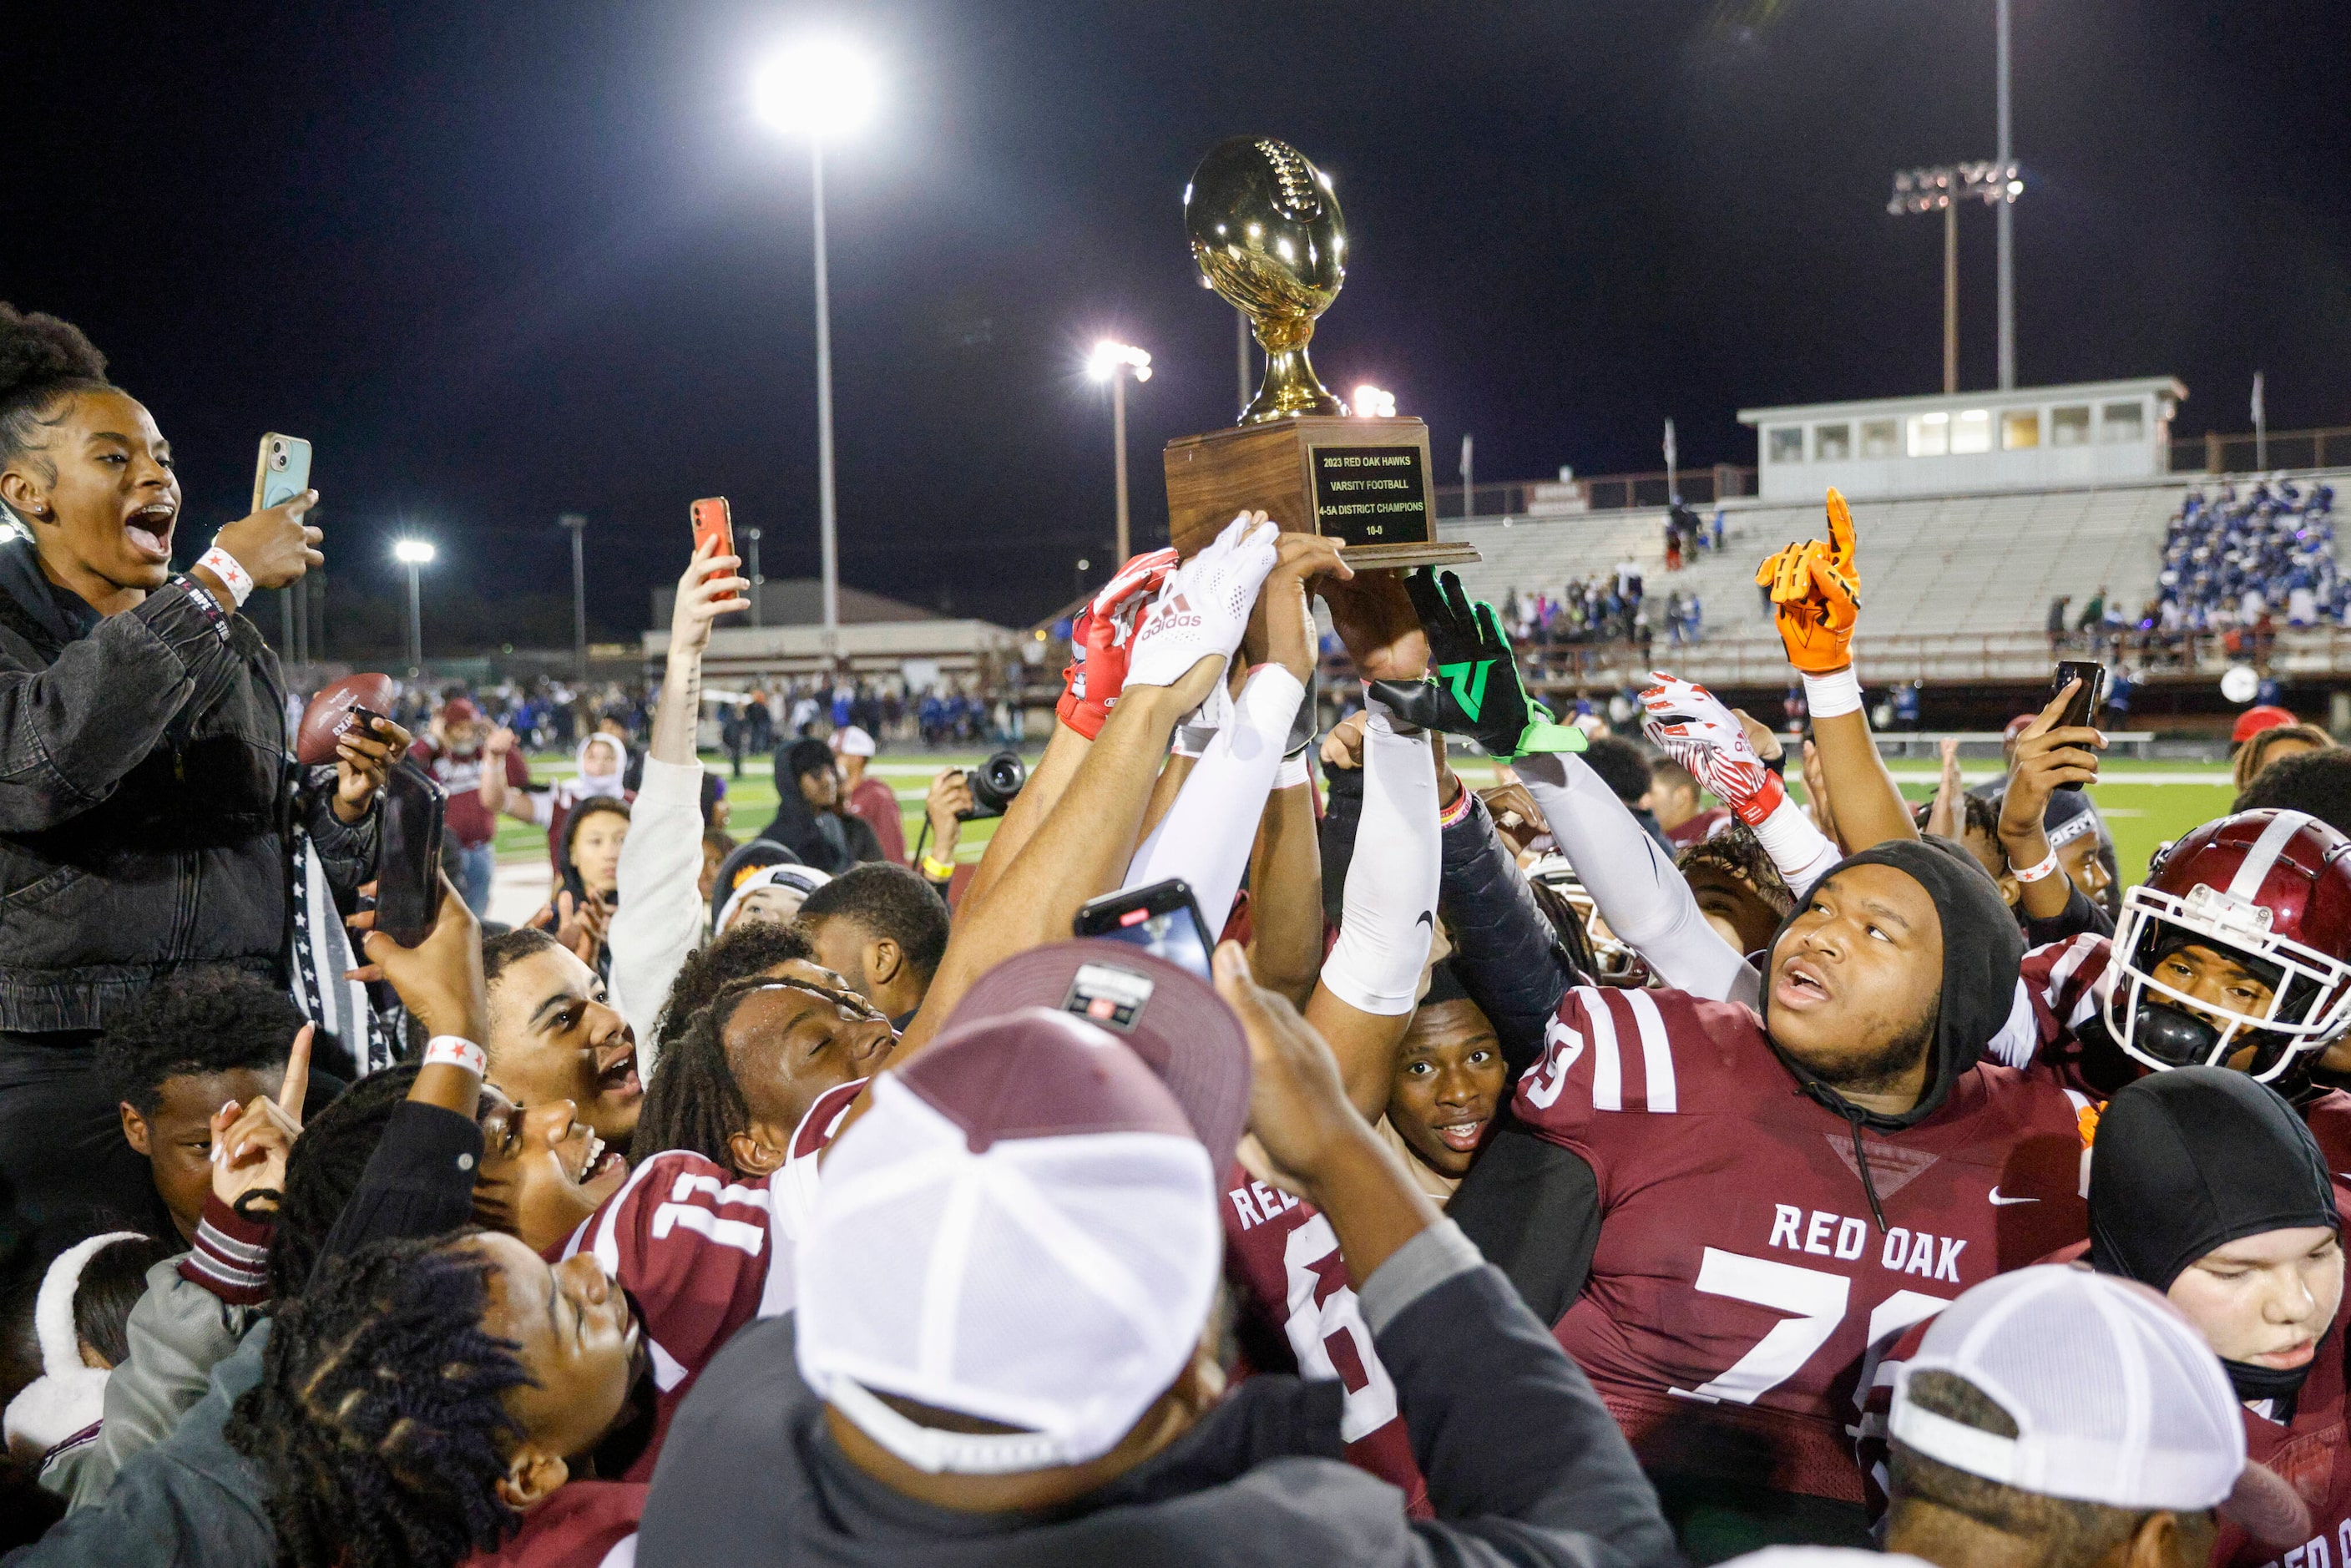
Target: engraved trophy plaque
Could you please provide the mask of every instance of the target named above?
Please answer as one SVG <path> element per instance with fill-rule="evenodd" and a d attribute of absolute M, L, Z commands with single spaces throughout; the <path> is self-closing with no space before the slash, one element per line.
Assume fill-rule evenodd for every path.
<path fill-rule="evenodd" d="M 1476 561 L 1474 546 L 1437 539 L 1427 430 L 1417 418 L 1356 416 L 1318 381 L 1307 352 L 1316 320 L 1334 300 L 1344 279 L 1347 245 L 1342 211 L 1327 177 L 1291 146 L 1272 138 L 1243 137 L 1221 141 L 1198 164 L 1184 195 L 1186 225 L 1195 261 L 1211 287 L 1245 314 L 1268 359 L 1262 383 L 1234 427 L 1171 441 L 1164 454 L 1172 541 L 1182 555 L 1192 555 L 1244 508 L 1264 509 L 1283 530 L 1338 538 L 1358 570 Z"/>

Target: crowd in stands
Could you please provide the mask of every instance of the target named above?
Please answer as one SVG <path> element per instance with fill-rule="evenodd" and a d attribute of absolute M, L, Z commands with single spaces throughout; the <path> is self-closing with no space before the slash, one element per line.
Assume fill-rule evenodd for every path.
<path fill-rule="evenodd" d="M 2015 729 L 1999 782 L 1911 809 L 1880 764 L 1851 657 L 1867 541 L 1834 490 L 1825 531 L 1762 563 L 1806 724 L 1782 735 L 1662 671 L 1621 720 L 1550 714 L 1526 691 L 1510 614 L 1468 600 L 1451 574 L 1355 571 L 1336 545 L 1245 511 L 1192 557 L 1136 556 L 1075 617 L 1051 737 L 971 868 L 941 862 L 996 784 L 941 773 L 924 844 L 893 851 L 863 812 L 871 731 L 778 736 L 778 812 L 742 843 L 714 840 L 699 725 L 709 629 L 749 585 L 713 540 L 683 566 L 664 674 L 643 721 L 580 735 L 578 789 L 530 790 L 501 709 L 460 694 L 409 718 L 343 716 L 330 687 L 289 727 L 277 662 L 239 606 L 322 560 L 311 493 L 218 528 L 192 569 L 172 566 L 182 500 L 155 422 L 68 323 L 0 311 L 0 1090 L 1 1396 L 0 1527 L 11 1568 L 171 1563 L 350 1568 L 749 1563 L 1684 1564 L 1787 1547 L 1966 1568 L 2330 1568 L 2351 1540 L 2341 1180 L 2351 1143 L 2351 756 L 2317 733 L 2249 735 L 2235 809 L 2184 835 L 2126 892 L 2091 796 L 2105 737 L 2052 702 Z M 489 930 L 453 877 L 413 944 L 376 928 L 385 790 L 429 765 L 448 804 L 549 823 L 565 876 L 543 923 Z M 1315 596 L 1364 685 L 1360 707 L 1317 733 Z M 1483 790 L 1455 770 L 1472 747 L 1501 769 Z"/>

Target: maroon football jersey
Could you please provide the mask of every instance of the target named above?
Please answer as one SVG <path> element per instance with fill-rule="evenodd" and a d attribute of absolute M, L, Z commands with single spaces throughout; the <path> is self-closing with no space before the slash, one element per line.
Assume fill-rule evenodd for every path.
<path fill-rule="evenodd" d="M 1300 1374 L 1310 1379 L 1336 1379 L 1345 1385 L 1341 1429 L 1349 1460 L 1402 1490 L 1416 1516 L 1426 1516 L 1426 1485 L 1413 1458 L 1393 1382 L 1380 1363 L 1329 1220 L 1310 1204 L 1251 1178 L 1238 1163 L 1228 1172 L 1224 1216 L 1228 1272 L 1244 1310 L 1280 1333 L 1294 1355 Z"/>
<path fill-rule="evenodd" d="M 1595 1174 L 1602 1223 L 1586 1285 L 1553 1331 L 1612 1409 L 1646 1467 L 1860 1502 L 1864 1488 L 1850 1447 L 1865 1354 L 1979 1282 L 2085 1235 L 2081 1096 L 1996 1065 L 1964 1073 L 1935 1115 L 1900 1133 L 1864 1133 L 1863 1146 L 1886 1223 L 1874 1220 L 1846 1120 L 1802 1092 L 1748 1009 L 1674 991 L 1571 989 L 1547 1029 L 1545 1054 L 1519 1083 L 1513 1111 L 1532 1131 L 1581 1155 Z"/>
<path fill-rule="evenodd" d="M 626 1290 L 639 1312 L 657 1396 L 654 1436 L 621 1479 L 649 1482 L 668 1427 L 701 1369 L 745 1322 L 789 1312 L 795 1303 L 794 1252 L 815 1196 L 819 1159 L 864 1080 L 826 1091 L 804 1115 L 780 1167 L 764 1181 L 745 1184 L 702 1155 L 674 1150 L 647 1158 L 559 1249 L 560 1259 L 590 1249 L 606 1274 Z"/>
<path fill-rule="evenodd" d="M 465 1560 L 465 1568 L 633 1568 L 637 1531 L 649 1487 L 642 1483 L 588 1479 L 569 1481 L 524 1516 L 520 1530 L 496 1552 L 477 1552 Z"/>
<path fill-rule="evenodd" d="M 2022 972 L 2036 1017 L 2041 1044 L 2032 1072 L 2104 1100 L 2125 1083 L 2153 1070 L 2112 1046 L 2103 1028 L 2102 1010 L 2106 991 L 2117 977 L 2109 937 L 2087 933 L 2028 953 Z M 2351 1204 L 2351 1093 L 2333 1089 L 2298 1099 L 2294 1105 L 2314 1135 L 2344 1201 Z M 2337 1568 L 2351 1568 L 2349 1560 Z"/>

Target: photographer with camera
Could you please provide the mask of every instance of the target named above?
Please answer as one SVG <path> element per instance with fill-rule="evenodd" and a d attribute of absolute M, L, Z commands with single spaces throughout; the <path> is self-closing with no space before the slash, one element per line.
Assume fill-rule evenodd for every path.
<path fill-rule="evenodd" d="M 935 776 L 925 799 L 925 825 L 907 862 L 946 900 L 953 903 L 953 881 L 956 869 L 955 852 L 965 821 L 1003 817 L 1029 781 L 1026 761 L 1013 749 L 996 752 L 976 769 L 945 768 Z"/>

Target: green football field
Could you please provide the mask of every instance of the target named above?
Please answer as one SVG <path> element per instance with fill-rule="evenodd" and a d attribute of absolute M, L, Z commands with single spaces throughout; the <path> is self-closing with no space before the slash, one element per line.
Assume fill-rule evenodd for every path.
<path fill-rule="evenodd" d="M 2114 835 L 2125 884 L 2143 881 L 2147 861 L 2158 846 L 2228 810 L 2234 795 L 2225 763 L 2115 760 L 2107 763 L 2094 796 Z M 942 768 L 977 766 L 980 753 L 895 754 L 878 758 L 872 766 L 898 793 L 910 848 L 923 827 L 922 804 L 930 779 Z M 777 800 L 768 758 L 747 759 L 743 778 L 734 779 L 724 757 L 705 755 L 705 762 L 728 780 L 729 830 L 739 841 L 755 836 L 773 816 Z M 508 819 L 501 823 L 497 842 L 501 860 L 523 860 L 545 854 L 545 833 L 533 826 Z M 1931 798 L 1938 775 L 1930 765 L 1907 760 L 1890 765 L 1906 795 L 1916 801 Z M 976 860 L 994 829 L 992 820 L 967 824 L 958 846 L 957 859 Z M 531 760 L 533 778 L 545 782 L 575 771 L 569 756 L 540 755 Z M 1493 766 L 1482 758 L 1457 758 L 1457 769 L 1475 788 L 1493 782 Z M 1964 774 L 1970 787 L 1993 777 L 1998 769 L 1976 762 Z"/>

